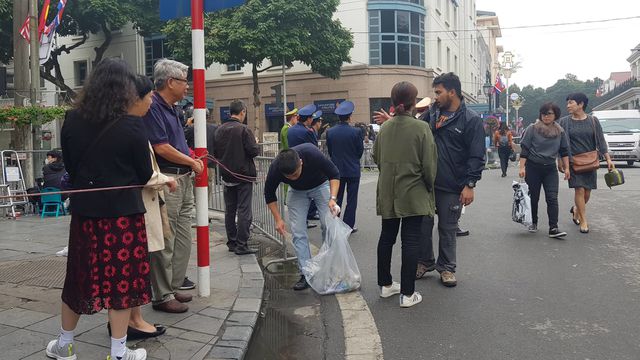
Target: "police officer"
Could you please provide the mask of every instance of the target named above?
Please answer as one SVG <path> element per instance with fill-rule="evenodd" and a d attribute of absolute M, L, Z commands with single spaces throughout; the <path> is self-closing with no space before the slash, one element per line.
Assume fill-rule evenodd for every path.
<path fill-rule="evenodd" d="M 361 173 L 360 166 L 360 160 L 363 154 L 364 148 L 364 133 L 360 129 L 350 126 L 351 117 L 354 110 L 354 104 L 350 101 L 344 101 L 338 105 L 334 113 L 338 116 L 340 121 L 327 131 L 327 146 L 331 159 L 338 169 L 340 173 L 340 185 L 337 197 L 337 203 L 341 208 L 345 190 L 347 194 L 347 204 L 343 215 L 344 222 L 352 228 L 354 232 L 358 231 L 355 225 L 359 185 Z"/>
<path fill-rule="evenodd" d="M 298 123 L 298 110 L 299 109 L 295 108 L 285 114 L 287 121 L 282 128 L 280 132 L 280 150 L 285 150 L 289 148 L 288 139 L 288 131 L 290 128 Z"/>
<path fill-rule="evenodd" d="M 305 143 L 310 143 L 317 147 L 318 143 L 316 135 L 314 131 L 310 127 L 313 120 L 313 115 L 317 109 L 316 105 L 310 104 L 305 106 L 298 111 L 298 123 L 290 128 L 287 135 L 289 148 Z"/>
<path fill-rule="evenodd" d="M 313 116 L 317 109 L 316 105 L 310 104 L 305 106 L 298 111 L 298 123 L 290 128 L 287 135 L 289 148 L 305 143 L 310 143 L 317 147 L 318 143 L 316 132 L 311 127 L 313 120 Z M 314 201 L 312 201 L 308 213 L 307 220 L 319 220 L 319 216 L 317 208 Z M 307 223 L 307 227 L 310 228 L 317 227 L 316 224 Z"/>

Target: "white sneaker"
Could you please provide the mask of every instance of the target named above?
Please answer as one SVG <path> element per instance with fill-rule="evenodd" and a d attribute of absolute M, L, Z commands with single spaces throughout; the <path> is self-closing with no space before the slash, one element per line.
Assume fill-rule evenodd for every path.
<path fill-rule="evenodd" d="M 147 354 L 146 350 L 141 348 L 139 349 L 134 350 L 127 348 L 125 354 L 121 357 L 112 358 L 111 356 L 107 356 L 107 360 L 146 360 L 147 358 Z"/>
<path fill-rule="evenodd" d="M 63 347 L 58 347 L 58 339 L 49 342 L 46 349 L 46 356 L 58 360 L 76 360 L 77 358 L 75 354 L 75 349 L 73 343 L 67 345 Z"/>
<path fill-rule="evenodd" d="M 381 290 L 380 297 L 385 298 L 387 298 L 400 293 L 401 286 L 400 283 L 396 282 L 392 282 L 391 286 L 387 287 L 385 286 L 381 286 Z"/>
<path fill-rule="evenodd" d="M 400 295 L 400 307 L 407 308 L 407 307 L 411 307 L 421 302 L 422 301 L 422 297 L 420 293 L 419 292 L 415 292 L 410 296 Z"/>
<path fill-rule="evenodd" d="M 68 246 L 65 246 L 63 249 L 57 252 L 56 251 L 56 256 L 63 257 L 67 257 L 68 255 Z"/>

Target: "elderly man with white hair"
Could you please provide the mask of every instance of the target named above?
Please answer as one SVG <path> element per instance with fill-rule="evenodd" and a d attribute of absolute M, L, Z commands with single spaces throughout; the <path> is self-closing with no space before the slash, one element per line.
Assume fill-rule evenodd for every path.
<path fill-rule="evenodd" d="M 176 291 L 183 288 L 191 250 L 191 215 L 194 205 L 192 176 L 179 176 L 193 171 L 198 174 L 203 171 L 203 161 L 191 157 L 175 104 L 184 98 L 188 89 L 187 66 L 176 61 L 161 58 L 154 66 L 154 79 L 156 90 L 153 95 L 153 104 L 144 119 L 150 143 L 153 147 L 161 172 L 166 175 L 178 178 L 178 190 L 165 196 L 171 234 L 165 234 L 165 250 L 150 253 L 152 287 L 153 291 L 153 309 L 171 313 L 181 313 L 189 310 L 185 303 L 192 300 L 192 295 Z"/>

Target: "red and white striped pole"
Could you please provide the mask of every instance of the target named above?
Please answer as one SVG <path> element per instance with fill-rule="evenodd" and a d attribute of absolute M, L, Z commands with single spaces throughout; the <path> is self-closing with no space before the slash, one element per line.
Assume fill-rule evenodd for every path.
<path fill-rule="evenodd" d="M 207 298 L 210 294 L 210 266 L 209 243 L 208 208 L 208 182 L 207 159 L 202 157 L 206 154 L 207 149 L 206 136 L 206 110 L 205 77 L 204 11 L 203 0 L 191 0 L 192 30 L 192 52 L 194 107 L 194 135 L 195 155 L 203 159 L 204 167 L 202 173 L 196 177 L 195 186 L 196 213 L 197 231 L 197 255 L 198 277 L 198 295 Z"/>

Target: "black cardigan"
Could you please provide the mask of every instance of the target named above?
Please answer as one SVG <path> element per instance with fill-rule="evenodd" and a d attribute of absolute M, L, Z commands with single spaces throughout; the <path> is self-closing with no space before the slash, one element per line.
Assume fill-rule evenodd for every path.
<path fill-rule="evenodd" d="M 101 131 L 102 127 L 85 119 L 76 110 L 68 111 L 61 132 L 61 141 L 66 169 L 72 180 L 73 189 L 82 189 L 146 184 L 153 173 L 146 131 L 141 118 L 133 116 L 124 116 L 107 131 L 92 149 L 88 149 Z M 96 218 L 110 218 L 145 213 L 145 207 L 142 199 L 141 188 L 136 189 L 114 190 L 73 194 L 71 196 L 71 209 L 73 214 Z"/>

